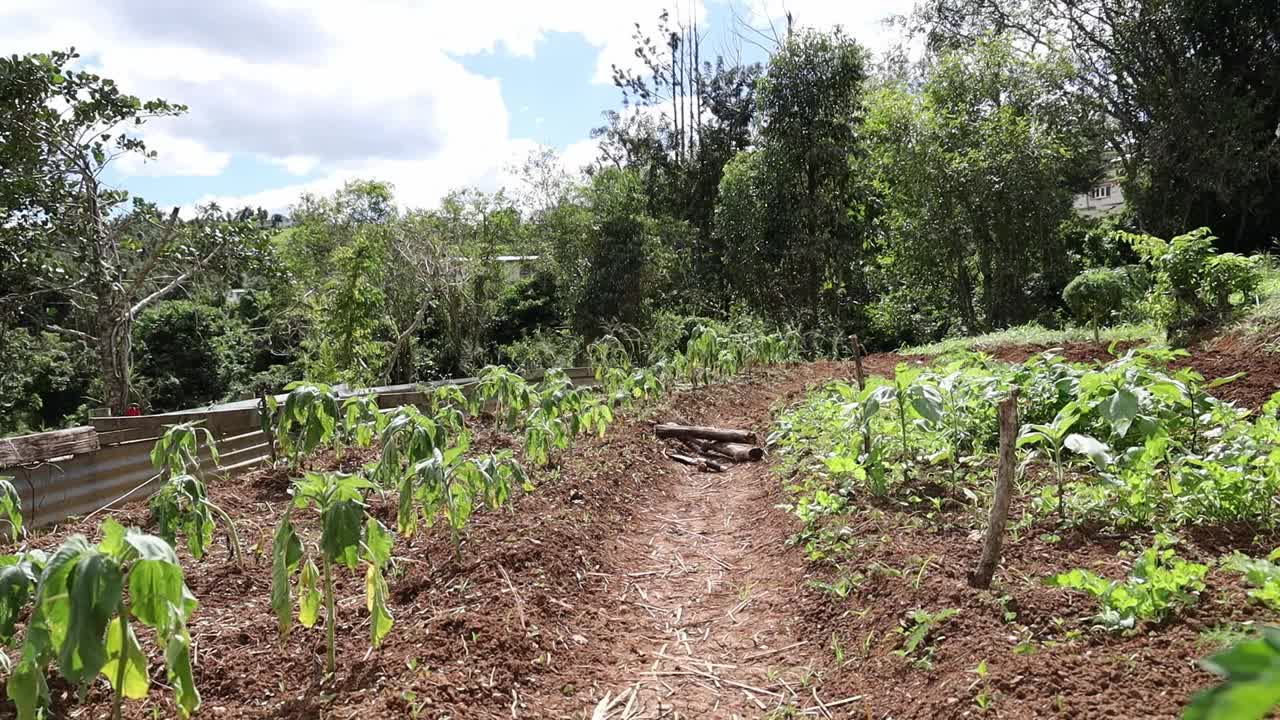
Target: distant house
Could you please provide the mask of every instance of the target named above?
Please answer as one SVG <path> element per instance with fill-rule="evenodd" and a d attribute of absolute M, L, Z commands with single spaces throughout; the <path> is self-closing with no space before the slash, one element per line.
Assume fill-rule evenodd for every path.
<path fill-rule="evenodd" d="M 502 269 L 504 283 L 511 284 L 531 277 L 535 271 L 534 265 L 540 257 L 536 255 L 504 255 L 495 257 L 495 261 L 499 263 Z"/>
<path fill-rule="evenodd" d="M 1087 192 L 1076 195 L 1073 201 L 1073 207 L 1078 214 L 1085 217 L 1094 218 L 1104 217 L 1120 211 L 1124 208 L 1125 202 L 1121 185 L 1122 177 L 1119 158 L 1113 157 L 1108 159 L 1105 170 L 1100 180 Z"/>

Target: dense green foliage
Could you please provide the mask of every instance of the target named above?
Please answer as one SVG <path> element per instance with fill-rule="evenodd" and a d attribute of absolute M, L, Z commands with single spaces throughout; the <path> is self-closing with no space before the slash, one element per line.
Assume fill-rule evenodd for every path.
<path fill-rule="evenodd" d="M 1063 299 L 1077 319 L 1088 324 L 1093 329 L 1095 341 L 1098 341 L 1099 330 L 1114 313 L 1118 312 L 1122 304 L 1130 293 L 1131 285 L 1127 274 L 1122 269 L 1104 268 L 1097 268 L 1084 271 L 1071 281 L 1063 290 Z"/>
<path fill-rule="evenodd" d="M 822 586 L 843 597 L 867 578 L 844 567 L 866 565 L 859 550 L 884 540 L 855 531 L 871 517 L 884 515 L 890 527 L 919 527 L 940 535 L 975 536 L 985 528 L 993 494 L 997 444 L 996 401 L 1016 392 L 1022 425 L 1015 448 L 1014 504 L 1007 531 L 1012 543 L 1038 530 L 1040 543 L 1101 534 L 1130 538 L 1120 546 L 1130 568 L 1123 579 L 1098 564 L 1022 580 L 1086 594 L 1097 603 L 1084 625 L 1128 634 L 1157 632 L 1171 617 L 1211 592 L 1219 605 L 1222 581 L 1247 587 L 1250 600 L 1270 608 L 1280 607 L 1280 550 L 1267 558 L 1186 559 L 1174 532 L 1189 526 L 1270 530 L 1278 523 L 1274 500 L 1280 489 L 1280 392 L 1255 412 L 1213 398 L 1213 389 L 1235 378 L 1207 382 L 1193 370 L 1170 367 L 1184 352 L 1152 348 L 1131 351 L 1108 364 L 1074 364 L 1048 352 L 1012 367 L 976 353 L 944 358 L 928 366 L 900 364 L 892 378 L 871 378 L 863 389 L 839 379 L 812 391 L 779 415 L 769 441 L 779 454 L 793 512 L 805 525 L 795 538 L 812 560 L 828 560 L 841 577 Z M 1262 717 L 1275 703 L 1274 640 L 1250 640 L 1206 666 L 1228 678 L 1223 686 L 1199 696 L 1188 708 L 1188 717 Z M 903 628 L 913 660 L 927 662 L 932 650 L 919 651 L 931 613 L 920 610 Z M 1014 596 L 1019 573 L 1009 570 L 1002 592 Z"/>
<path fill-rule="evenodd" d="M 701 34 L 662 13 L 656 43 L 637 26 L 635 56 L 642 70 L 613 73 L 625 107 L 594 132 L 601 154 L 581 175 L 564 169 L 552 152 L 534 152 L 502 191 L 456 190 L 428 210 L 400 207 L 393 188 L 374 179 L 354 181 L 328 196 L 303 195 L 285 216 L 210 207 L 185 220 L 96 181 L 117 154 L 150 153 L 132 126 L 186 111 L 180 104 L 127 96 L 110 80 L 83 71 L 74 52 L 4 58 L 0 66 L 0 128 L 6 172 L 0 178 L 0 256 L 0 433 L 71 423 L 96 406 L 158 411 L 279 390 L 291 382 L 386 384 L 468 375 L 492 363 L 530 370 L 582 362 L 587 345 L 606 334 L 621 338 L 636 357 L 652 360 L 685 348 L 692 326 L 764 321 L 768 330 L 794 330 L 805 354 L 847 355 L 851 333 L 876 350 L 1035 322 L 1054 329 L 1067 322 L 1155 321 L 1178 343 L 1231 318 L 1254 299 L 1259 263 L 1218 249 L 1261 250 L 1280 222 L 1270 183 L 1280 157 L 1274 129 L 1279 9 L 1261 0 L 1241 4 L 1099 0 L 931 0 L 919 3 L 905 27 L 928 41 L 918 63 L 892 53 L 875 63 L 864 46 L 844 33 L 795 28 L 757 65 L 706 55 Z M 1100 220 L 1076 216 L 1071 202 L 1114 170 L 1130 204 L 1125 212 Z M 1117 315 L 1118 268 L 1141 262 L 1128 290 L 1148 297 Z M 1139 228 L 1173 240 L 1163 243 L 1131 233 Z M 61 102 L 77 108 L 68 115 L 50 110 Z"/>

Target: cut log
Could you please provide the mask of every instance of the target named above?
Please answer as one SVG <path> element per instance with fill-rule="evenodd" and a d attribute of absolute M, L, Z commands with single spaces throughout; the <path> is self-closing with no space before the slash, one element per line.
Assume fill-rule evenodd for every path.
<path fill-rule="evenodd" d="M 696 467 L 704 471 L 717 472 L 723 472 L 727 469 L 725 465 L 714 460 L 706 458 L 696 457 L 675 453 L 668 453 L 668 457 L 678 462 L 688 465 Z"/>
<path fill-rule="evenodd" d="M 757 446 L 742 443 L 720 442 L 694 439 L 694 442 L 700 451 L 720 455 L 738 462 L 760 461 L 764 455 L 764 450 Z"/>
<path fill-rule="evenodd" d="M 55 458 L 92 452 L 99 449 L 99 440 L 96 430 L 92 427 L 77 427 L 67 429 L 0 439 L 0 468 L 17 466 Z"/>
<path fill-rule="evenodd" d="M 684 439 L 695 438 L 722 442 L 739 443 L 755 443 L 755 435 L 750 431 L 701 426 L 689 426 L 670 423 L 665 423 L 656 425 L 655 432 L 659 438 L 667 438 Z"/>

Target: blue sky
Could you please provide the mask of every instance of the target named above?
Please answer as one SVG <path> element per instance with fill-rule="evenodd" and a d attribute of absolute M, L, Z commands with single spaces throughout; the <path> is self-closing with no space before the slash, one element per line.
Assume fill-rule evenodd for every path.
<path fill-rule="evenodd" d="M 144 97 L 159 96 L 191 106 L 186 117 L 147 124 L 143 136 L 160 155 L 158 162 L 118 161 L 109 179 L 133 193 L 160 203 L 185 206 L 215 200 L 230 208 L 246 204 L 284 211 L 303 192 L 329 193 L 351 178 L 370 177 L 392 182 L 402 205 L 430 206 L 453 187 L 474 186 L 490 189 L 513 183 L 509 168 L 540 147 L 553 148 L 571 170 L 595 155 L 589 131 L 600 124 L 602 110 L 619 108 L 619 93 L 608 80 L 611 63 L 633 64 L 631 35 L 636 21 L 651 28 L 662 8 L 692 18 L 709 34 L 703 48 L 734 48 L 748 61 L 765 59 L 764 50 L 734 40 L 735 16 L 763 29 L 790 10 L 799 25 L 826 28 L 839 24 L 874 50 L 885 47 L 893 37 L 878 23 L 885 15 L 909 11 L 912 0 L 823 1 L 707 0 L 672 3 L 667 0 L 525 0 L 471 0 L 463 4 L 433 0 L 331 0 L 169 0 L 162 4 L 129 0 L 67 0 L 52 14 L 41 0 L 5 0 L 0 5 L 0 42 L 7 52 L 41 51 L 75 45 L 89 68 L 115 79 L 126 91 Z"/>

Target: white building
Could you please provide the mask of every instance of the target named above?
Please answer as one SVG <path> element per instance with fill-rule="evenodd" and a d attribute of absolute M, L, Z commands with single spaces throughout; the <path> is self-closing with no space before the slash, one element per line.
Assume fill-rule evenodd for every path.
<path fill-rule="evenodd" d="M 495 257 L 495 261 L 501 265 L 504 282 L 510 284 L 531 277 L 535 270 L 534 263 L 539 259 L 539 255 L 504 255 Z"/>
<path fill-rule="evenodd" d="M 1120 183 L 1121 178 L 1120 167 L 1118 158 L 1113 158 L 1108 161 L 1106 170 L 1100 180 L 1087 192 L 1075 196 L 1073 206 L 1076 212 L 1082 216 L 1092 218 L 1102 217 L 1121 211 L 1125 204 L 1123 193 Z"/>

